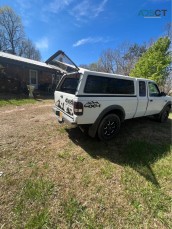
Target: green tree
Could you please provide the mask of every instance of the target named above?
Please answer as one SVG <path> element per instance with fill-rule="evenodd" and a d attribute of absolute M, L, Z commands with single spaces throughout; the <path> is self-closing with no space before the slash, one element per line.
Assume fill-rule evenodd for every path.
<path fill-rule="evenodd" d="M 147 78 L 153 80 L 154 80 L 161 86 L 163 86 L 169 74 L 169 68 L 171 61 L 171 55 L 169 50 L 170 44 L 170 39 L 167 37 L 161 37 L 143 54 L 135 65 L 135 66 L 130 72 L 130 76 Z"/>

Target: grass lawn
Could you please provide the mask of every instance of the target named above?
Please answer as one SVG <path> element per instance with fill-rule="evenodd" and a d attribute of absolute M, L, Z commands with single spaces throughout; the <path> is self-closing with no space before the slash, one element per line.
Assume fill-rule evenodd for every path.
<path fill-rule="evenodd" d="M 159 229 L 172 228 L 172 154 L 171 137 L 172 113 L 167 123 L 162 124 L 146 118 L 125 121 L 122 125 L 120 133 L 114 140 L 104 143 L 96 139 L 92 139 L 85 135 L 77 128 L 72 128 L 66 125 L 59 125 L 51 109 L 52 100 L 41 106 L 26 106 L 24 110 L 11 113 L 5 113 L 4 108 L 0 110 L 1 127 L 0 138 L 0 150 L 1 154 L 0 167 L 1 174 L 0 179 L 0 191 L 1 203 L 0 207 L 1 221 L 0 228 L 26 228 L 30 229 L 37 228 L 77 228 L 100 229 L 108 228 L 113 229 L 134 228 Z"/>
<path fill-rule="evenodd" d="M 0 107 L 8 105 L 12 105 L 19 106 L 27 104 L 32 104 L 36 103 L 36 100 L 34 99 L 0 99 Z"/>

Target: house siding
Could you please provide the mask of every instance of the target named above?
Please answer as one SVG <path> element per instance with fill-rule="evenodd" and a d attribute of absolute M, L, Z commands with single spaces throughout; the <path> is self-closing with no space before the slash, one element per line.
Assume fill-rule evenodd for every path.
<path fill-rule="evenodd" d="M 0 88 L 0 92 L 2 92 L 9 91 L 7 87 L 8 87 L 7 84 L 2 86 L 3 82 L 2 77 L 3 74 L 4 83 L 7 79 L 17 80 L 15 81 L 20 83 L 21 88 L 24 87 L 26 88 L 30 83 L 30 70 L 35 70 L 37 71 L 38 81 L 38 90 L 47 91 L 49 86 L 54 90 L 57 83 L 61 76 L 61 74 L 59 73 L 54 69 L 47 67 L 47 68 L 42 66 L 26 63 L 2 57 L 0 57 L 0 65 L 4 67 L 4 74 L 0 73 L 1 77 Z M 52 81 L 52 74 L 53 76 L 54 74 L 55 78 L 54 84 Z M 19 91 L 19 89 L 16 90 Z"/>

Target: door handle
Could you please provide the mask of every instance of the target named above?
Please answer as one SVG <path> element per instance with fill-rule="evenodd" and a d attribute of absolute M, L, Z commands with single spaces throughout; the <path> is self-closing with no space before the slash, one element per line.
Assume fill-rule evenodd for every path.
<path fill-rule="evenodd" d="M 153 102 L 153 99 L 148 100 L 151 102 Z"/>

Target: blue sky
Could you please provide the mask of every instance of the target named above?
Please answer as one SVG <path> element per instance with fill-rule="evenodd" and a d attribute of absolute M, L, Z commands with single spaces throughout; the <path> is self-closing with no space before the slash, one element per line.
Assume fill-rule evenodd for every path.
<path fill-rule="evenodd" d="M 0 7 L 6 5 L 12 7 L 17 14 L 21 17 L 25 28 L 26 36 L 30 38 L 40 50 L 43 60 L 47 59 L 58 50 L 60 49 L 66 52 L 76 64 L 86 64 L 97 61 L 102 51 L 108 48 L 115 48 L 124 42 L 128 42 L 141 44 L 145 42 L 149 42 L 151 38 L 156 39 L 163 34 L 165 25 L 171 21 L 171 0 L 87 0 L 48 0 L 0 0 Z M 144 18 L 145 15 L 150 16 L 147 10 L 168 10 L 164 12 L 158 11 L 158 14 L 162 14 L 157 18 Z"/>

